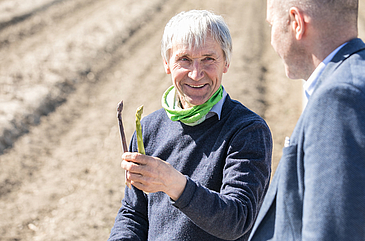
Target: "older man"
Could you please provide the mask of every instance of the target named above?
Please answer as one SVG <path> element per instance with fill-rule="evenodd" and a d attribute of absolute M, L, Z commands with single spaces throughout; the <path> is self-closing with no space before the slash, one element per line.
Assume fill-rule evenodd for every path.
<path fill-rule="evenodd" d="M 249 240 L 267 240 L 288 241 L 292 240 L 365 241 L 365 44 L 357 36 L 358 0 L 268 0 L 267 20 L 272 26 L 271 44 L 284 62 L 288 78 L 301 78 L 306 80 L 304 87 L 308 103 L 283 151 L 283 155 L 275 174 Z"/>
<path fill-rule="evenodd" d="M 163 95 L 162 102 L 163 108 L 149 115 L 142 120 L 143 134 L 146 155 L 137 154 L 136 135 L 132 137 L 130 152 L 124 154 L 121 166 L 127 171 L 127 181 L 132 185 L 132 189 L 126 188 L 122 206 L 116 218 L 109 240 L 195 240 L 199 241 L 230 240 L 247 240 L 251 229 L 268 186 L 271 166 L 272 139 L 270 131 L 264 120 L 238 102 L 231 99 L 222 86 L 222 77 L 229 67 L 232 45 L 229 31 L 222 17 L 207 11 L 193 11 L 183 12 L 172 18 L 166 26 L 162 41 L 162 54 L 166 73 L 171 75 L 173 84 Z"/>

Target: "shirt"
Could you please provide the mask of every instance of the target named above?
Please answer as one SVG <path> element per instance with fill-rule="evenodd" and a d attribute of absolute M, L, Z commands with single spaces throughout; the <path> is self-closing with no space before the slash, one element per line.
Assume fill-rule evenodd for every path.
<path fill-rule="evenodd" d="M 223 96 L 221 100 L 216 104 L 212 107 L 212 108 L 208 113 L 206 117 L 206 119 L 207 119 L 215 115 L 216 113 L 218 117 L 218 120 L 220 120 L 222 109 L 222 107 L 224 103 L 225 99 L 227 95 L 227 93 L 224 88 L 223 86 Z"/>
<path fill-rule="evenodd" d="M 343 44 L 337 48 L 322 61 L 317 67 L 306 82 L 305 82 L 303 86 L 304 90 L 305 98 L 304 109 L 306 105 L 306 104 L 314 90 L 317 82 L 320 76 L 327 65 L 332 59 L 335 55 L 346 43 Z"/>

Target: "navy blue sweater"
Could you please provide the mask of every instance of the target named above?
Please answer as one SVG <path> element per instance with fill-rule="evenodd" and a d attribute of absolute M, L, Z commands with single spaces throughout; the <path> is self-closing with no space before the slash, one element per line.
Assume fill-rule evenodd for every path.
<path fill-rule="evenodd" d="M 230 240 L 247 240 L 251 229 L 268 187 L 271 170 L 272 141 L 270 131 L 264 120 L 238 102 L 230 99 L 227 95 L 222 111 L 221 120 L 214 116 L 195 126 L 188 126 L 178 121 L 174 122 L 169 119 L 163 108 L 143 118 L 142 123 L 143 133 L 146 155 L 155 156 L 167 161 L 175 168 L 187 177 L 187 183 L 184 191 L 180 198 L 174 202 L 165 193 L 161 192 L 146 194 L 134 187 L 125 189 L 125 195 L 110 235 L 109 241 L 124 240 L 195 240 L 199 241 Z M 131 142 L 130 151 L 137 151 L 136 137 L 134 133 Z"/>

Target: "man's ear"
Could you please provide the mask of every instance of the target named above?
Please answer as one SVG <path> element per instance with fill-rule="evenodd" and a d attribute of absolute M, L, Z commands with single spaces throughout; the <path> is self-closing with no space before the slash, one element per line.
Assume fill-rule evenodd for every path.
<path fill-rule="evenodd" d="M 230 65 L 226 62 L 225 67 L 224 65 L 223 73 L 227 73 Z"/>
<path fill-rule="evenodd" d="M 297 8 L 296 7 L 292 7 L 289 11 L 291 27 L 295 34 L 295 37 L 297 40 L 301 40 L 305 32 L 306 28 L 306 19 L 303 13 Z"/>
<path fill-rule="evenodd" d="M 164 67 L 166 74 L 171 74 L 171 71 L 169 65 L 166 60 L 163 60 L 164 66 Z"/>

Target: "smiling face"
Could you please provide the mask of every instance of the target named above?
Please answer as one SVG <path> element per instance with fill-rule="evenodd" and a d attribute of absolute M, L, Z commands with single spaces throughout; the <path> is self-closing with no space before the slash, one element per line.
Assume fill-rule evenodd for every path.
<path fill-rule="evenodd" d="M 174 45 L 170 51 L 170 56 L 169 63 L 164 62 L 165 72 L 172 75 L 172 81 L 177 91 L 181 104 L 184 109 L 203 104 L 218 90 L 221 84 L 223 73 L 227 73 L 228 69 L 223 51 L 219 44 L 212 37 L 207 36 L 205 43 L 200 48 L 188 48 L 188 46 L 178 44 Z"/>

